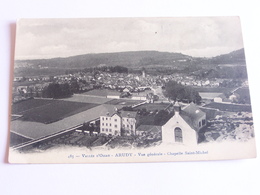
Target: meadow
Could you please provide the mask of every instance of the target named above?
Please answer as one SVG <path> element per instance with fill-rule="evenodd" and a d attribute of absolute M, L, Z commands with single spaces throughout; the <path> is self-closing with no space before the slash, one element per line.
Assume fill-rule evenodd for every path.
<path fill-rule="evenodd" d="M 213 108 L 217 109 L 221 111 L 234 112 L 252 112 L 251 106 L 250 105 L 246 105 L 230 104 L 226 104 L 213 102 L 211 103 L 206 105 L 203 107 Z"/>
<path fill-rule="evenodd" d="M 52 100 L 36 99 L 32 99 L 30 100 L 24 101 L 17 103 L 16 104 L 16 111 L 20 110 L 18 112 L 24 116 L 20 119 L 22 120 L 36 122 L 44 123 L 46 124 L 58 121 L 62 119 L 76 114 L 85 111 L 94 107 L 98 106 L 98 104 L 89 103 L 75 102 L 60 100 Z"/>

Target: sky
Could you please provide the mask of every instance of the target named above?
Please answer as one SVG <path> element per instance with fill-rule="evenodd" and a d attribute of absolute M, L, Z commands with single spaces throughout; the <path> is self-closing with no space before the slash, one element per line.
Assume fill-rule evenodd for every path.
<path fill-rule="evenodd" d="M 59 57 L 65 57 L 91 53 L 107 53 L 129 51 L 136 51 L 153 50 L 167 52 L 174 52 L 181 53 L 195 57 L 211 57 L 226 53 L 243 48 L 243 44 L 240 21 L 239 17 L 190 17 L 182 18 L 99 18 L 77 19 L 21 19 L 17 21 L 15 59 L 43 59 Z"/>

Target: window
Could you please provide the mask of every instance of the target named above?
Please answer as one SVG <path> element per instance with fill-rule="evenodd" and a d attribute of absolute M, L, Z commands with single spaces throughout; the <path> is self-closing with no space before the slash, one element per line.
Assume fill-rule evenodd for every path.
<path fill-rule="evenodd" d="M 106 132 L 108 132 L 108 129 L 106 129 Z"/>
<path fill-rule="evenodd" d="M 182 134 L 182 130 L 178 127 L 174 129 L 175 138 L 175 142 L 179 142 L 182 143 L 183 141 Z"/>
<path fill-rule="evenodd" d="M 108 118 L 105 119 L 108 120 Z"/>
<path fill-rule="evenodd" d="M 199 121 L 199 127 L 201 127 L 201 121 Z"/>
<path fill-rule="evenodd" d="M 108 123 L 106 123 L 106 126 L 108 126 Z"/>
<path fill-rule="evenodd" d="M 131 125 L 131 129 L 133 129 L 133 125 Z"/>
<path fill-rule="evenodd" d="M 104 126 L 104 123 L 102 123 L 102 126 Z"/>
<path fill-rule="evenodd" d="M 118 119 L 114 119 L 115 123 L 117 120 Z"/>
<path fill-rule="evenodd" d="M 127 125 L 127 129 L 129 126 L 130 125 Z"/>
<path fill-rule="evenodd" d="M 102 128 L 102 131 L 104 131 L 104 128 Z"/>
<path fill-rule="evenodd" d="M 111 128 L 110 130 L 109 128 L 109 132 L 112 132 Z"/>
<path fill-rule="evenodd" d="M 127 120 L 128 122 L 128 119 Z"/>
<path fill-rule="evenodd" d="M 104 120 L 104 117 L 102 117 L 102 120 Z"/>
<path fill-rule="evenodd" d="M 204 118 L 202 121 L 202 125 L 203 127 L 206 123 L 206 120 Z"/>
<path fill-rule="evenodd" d="M 110 125 L 111 126 L 112 126 L 111 122 Z"/>
<path fill-rule="evenodd" d="M 113 126 L 116 128 L 117 128 L 117 125 Z"/>

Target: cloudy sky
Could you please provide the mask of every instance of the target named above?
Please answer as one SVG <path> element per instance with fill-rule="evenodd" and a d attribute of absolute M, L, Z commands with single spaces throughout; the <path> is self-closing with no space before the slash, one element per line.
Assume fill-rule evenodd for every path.
<path fill-rule="evenodd" d="M 17 22 L 16 52 L 16 59 L 32 59 L 45 58 L 64 57 L 90 53 L 102 53 L 111 52 L 132 51 L 151 50 L 182 53 L 196 57 L 210 57 L 230 52 L 242 48 L 243 44 L 239 17 L 208 17 L 204 18 L 196 17 L 190 18 L 124 18 L 102 19 L 22 19 Z"/>

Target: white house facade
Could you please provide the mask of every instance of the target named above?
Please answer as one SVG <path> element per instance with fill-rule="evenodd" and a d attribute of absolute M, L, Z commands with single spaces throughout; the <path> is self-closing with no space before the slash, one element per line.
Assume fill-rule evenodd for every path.
<path fill-rule="evenodd" d="M 105 115 L 100 116 L 100 133 L 107 134 L 107 135 L 120 136 L 122 135 L 122 130 L 124 131 L 124 135 L 134 135 L 136 130 L 136 125 L 137 121 L 136 117 L 137 113 L 132 111 L 125 111 L 117 112 L 119 111 L 115 111 L 113 112 L 107 112 L 107 114 Z"/>
<path fill-rule="evenodd" d="M 173 117 L 165 123 L 162 127 L 162 142 L 165 143 L 181 144 L 186 145 L 197 145 L 198 141 L 198 131 L 206 125 L 206 114 L 196 107 L 196 105 L 192 103 L 188 105 L 182 109 L 178 102 L 174 104 L 174 107 L 175 113 Z"/>
<path fill-rule="evenodd" d="M 135 135 L 136 133 L 136 132 L 137 114 L 136 112 L 128 111 L 124 111 L 121 113 L 122 121 L 122 128 L 124 131 L 125 135 Z"/>
<path fill-rule="evenodd" d="M 110 115 L 109 116 L 109 112 L 106 116 L 100 116 L 100 133 L 103 133 L 109 135 L 109 134 L 114 135 L 121 135 L 121 118 L 117 113 Z"/>

